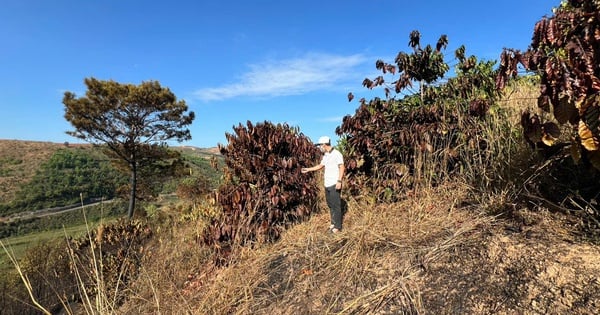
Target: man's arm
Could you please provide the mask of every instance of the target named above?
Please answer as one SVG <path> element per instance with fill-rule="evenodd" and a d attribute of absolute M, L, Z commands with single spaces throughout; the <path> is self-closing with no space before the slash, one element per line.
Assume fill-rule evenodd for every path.
<path fill-rule="evenodd" d="M 303 173 L 311 172 L 312 171 L 316 171 L 321 169 L 325 166 L 322 164 L 321 164 L 308 168 L 302 168 L 301 171 Z"/>

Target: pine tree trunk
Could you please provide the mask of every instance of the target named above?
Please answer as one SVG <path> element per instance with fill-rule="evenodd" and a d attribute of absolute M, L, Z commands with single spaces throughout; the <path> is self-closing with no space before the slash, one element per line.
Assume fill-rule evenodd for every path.
<path fill-rule="evenodd" d="M 137 182 L 137 169 L 135 163 L 132 163 L 131 168 L 130 189 L 130 197 L 128 211 L 128 219 L 132 219 L 134 214 L 136 196 Z"/>

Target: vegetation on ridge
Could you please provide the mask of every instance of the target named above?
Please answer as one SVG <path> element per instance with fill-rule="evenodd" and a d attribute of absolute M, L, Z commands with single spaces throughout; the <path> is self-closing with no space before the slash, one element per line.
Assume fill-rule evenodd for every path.
<path fill-rule="evenodd" d="M 386 99 L 363 100 L 355 115 L 347 117 L 338 132 L 344 136 L 341 148 L 349 157 L 349 183 L 354 186 L 343 195 L 347 205 L 345 232 L 331 236 L 324 231 L 329 222 L 325 213 L 313 212 L 298 226 L 279 219 L 306 210 L 298 200 L 311 182 L 288 177 L 301 162 L 311 158 L 310 146 L 300 133 L 267 124 L 258 128 L 250 123 L 233 129 L 237 134 L 228 136 L 231 146 L 220 148 L 227 157 L 223 184 L 217 194 L 164 206 L 155 214 L 89 231 L 84 240 L 67 241 L 69 258 L 61 257 L 60 247 L 43 248 L 31 256 L 39 262 L 40 252 L 54 253 L 60 267 L 76 276 L 77 289 L 62 286 L 56 277 L 61 271 L 40 263 L 24 265 L 25 274 L 38 274 L 37 281 L 53 281 L 58 288 L 36 284 L 41 292 L 36 297 L 55 312 L 114 314 L 145 313 L 240 314 L 308 313 L 313 314 L 540 314 L 555 313 L 588 314 L 597 310 L 600 303 L 598 240 L 599 226 L 595 199 L 571 189 L 544 190 L 554 183 L 565 184 L 575 168 L 585 174 L 587 163 L 574 166 L 561 152 L 564 146 L 548 150 L 528 146 L 519 128 L 520 110 L 536 106 L 531 84 L 537 77 L 502 82 L 506 88 L 500 96 L 490 88 L 495 78 L 503 78 L 492 70 L 492 64 L 464 57 L 464 50 L 458 49 L 459 69 L 456 79 L 426 87 L 447 70 L 439 52 L 448 42 L 443 35 L 435 50 L 428 45 L 422 50 L 415 32 L 409 37 L 414 55 L 400 53 L 395 66 L 378 61 L 375 67 L 393 75 L 415 66 L 433 67 L 427 76 L 405 73 L 391 83 L 405 89 L 414 79 L 421 82 L 419 95 L 395 100 L 385 86 Z M 596 16 L 600 9 L 596 2 L 564 1 L 556 14 Z M 548 147 L 553 147 L 549 125 L 542 125 L 539 139 Z M 19 275 L 8 274 L 4 292 L 19 281 Z M 388 84 L 382 76 L 373 81 L 364 80 L 368 88 Z M 3 293 L 2 298 L 28 299 L 24 291 L 14 291 L 13 296 Z M 592 86 L 599 81 L 593 71 L 583 76 Z M 309 206 L 321 201 L 313 190 L 307 197 Z M 573 36 L 598 34 L 594 28 Z M 301 149 L 299 157 L 293 155 L 292 144 Z M 27 308 L 32 312 L 46 309 L 38 303 L 38 309 Z M 71 250 L 81 243 L 83 251 Z M 49 287 L 60 293 L 52 297 Z M 31 281 L 21 273 L 23 283 Z M 6 309 L 14 314 L 23 310 Z"/>

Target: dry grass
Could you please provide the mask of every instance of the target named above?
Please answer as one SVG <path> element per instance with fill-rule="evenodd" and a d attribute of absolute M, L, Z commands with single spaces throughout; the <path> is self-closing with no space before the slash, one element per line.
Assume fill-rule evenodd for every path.
<path fill-rule="evenodd" d="M 150 279 L 154 278 L 152 285 L 159 293 L 147 291 L 137 293 L 140 303 L 130 303 L 122 312 L 134 312 L 179 314 L 421 314 L 426 309 L 421 300 L 419 280 L 430 264 L 460 244 L 468 243 L 475 229 L 491 224 L 492 218 L 477 213 L 472 209 L 460 208 L 459 204 L 468 190 L 465 186 L 445 187 L 445 189 L 420 191 L 407 201 L 387 206 L 370 204 L 365 201 L 350 201 L 345 219 L 345 230 L 339 234 L 327 234 L 329 218 L 327 213 L 316 214 L 310 221 L 288 230 L 277 243 L 256 248 L 240 248 L 235 259 L 228 267 L 218 268 L 213 266 L 190 237 L 195 231 L 189 226 L 180 232 L 187 240 L 177 242 L 177 250 L 168 242 L 163 242 L 156 253 L 159 258 L 149 277 L 142 276 L 142 283 L 139 287 L 148 287 Z M 152 299 L 159 299 L 154 303 L 142 303 Z"/>
<path fill-rule="evenodd" d="M 599 246 L 578 242 L 573 230 L 562 215 L 541 210 L 533 211 L 508 203 L 505 196 L 488 196 L 489 203 L 467 204 L 473 200 L 473 189 L 465 185 L 452 182 L 439 187 L 416 191 L 406 200 L 389 205 L 376 205 L 364 200 L 349 200 L 344 229 L 339 235 L 326 233 L 330 220 L 327 213 L 316 214 L 308 221 L 285 231 L 278 243 L 237 249 L 228 266 L 216 267 L 210 258 L 210 251 L 197 244 L 195 240 L 202 224 L 169 225 L 174 228 L 162 233 L 159 241 L 148 256 L 138 281 L 131 289 L 130 300 L 118 310 L 118 314 L 142 313 L 147 314 L 548 314 L 590 314 L 600 302 L 600 284 L 594 275 L 600 273 Z M 489 214 L 499 205 L 512 209 L 513 217 L 503 219 Z"/>

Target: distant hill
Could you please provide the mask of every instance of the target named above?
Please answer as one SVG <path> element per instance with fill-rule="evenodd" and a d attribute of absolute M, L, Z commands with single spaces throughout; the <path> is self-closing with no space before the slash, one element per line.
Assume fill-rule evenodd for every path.
<path fill-rule="evenodd" d="M 20 187 L 31 180 L 41 165 L 48 160 L 59 149 L 78 147 L 87 147 L 92 148 L 92 144 L 79 144 L 44 142 L 40 141 L 12 140 L 0 139 L 0 203 L 9 201 L 14 199 Z M 171 148 L 179 151 L 184 155 L 209 159 L 214 156 L 219 157 L 220 155 L 218 148 L 201 148 L 190 146 L 175 146 Z"/>
<path fill-rule="evenodd" d="M 217 147 L 207 148 L 202 148 L 191 146 L 173 146 L 172 149 L 177 150 L 185 154 L 193 155 L 208 158 L 210 158 L 214 156 L 221 156 L 219 149 Z"/>
<path fill-rule="evenodd" d="M 13 199 L 19 187 L 31 179 L 41 164 L 46 161 L 59 149 L 65 147 L 65 144 L 61 144 L 49 142 L 28 141 L 14 140 L 0 140 L 0 200 L 4 201 Z"/>

